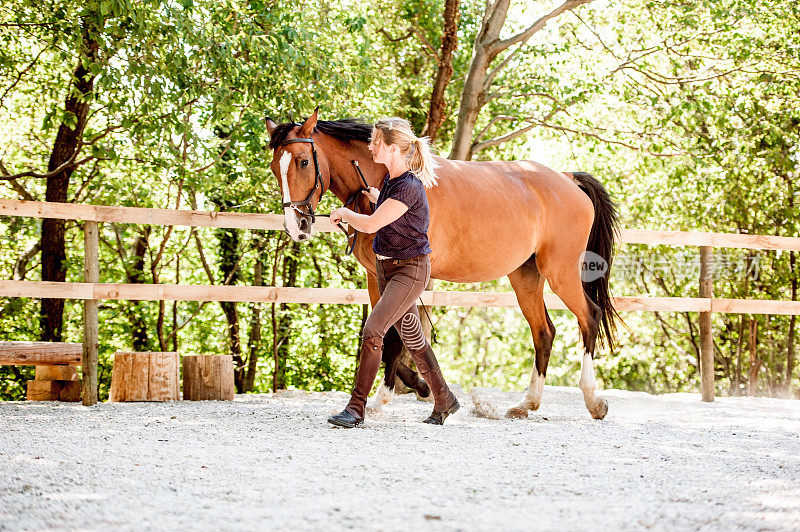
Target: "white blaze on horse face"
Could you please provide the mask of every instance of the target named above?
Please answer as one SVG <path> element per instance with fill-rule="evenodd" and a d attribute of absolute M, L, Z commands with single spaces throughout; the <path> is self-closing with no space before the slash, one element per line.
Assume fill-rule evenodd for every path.
<path fill-rule="evenodd" d="M 283 203 L 287 203 L 292 201 L 288 183 L 288 170 L 292 157 L 288 151 L 284 151 L 279 161 L 279 165 L 281 178 Z M 298 226 L 296 214 L 293 208 L 289 207 L 284 207 L 284 226 L 292 239 L 298 242 L 301 231 Z"/>

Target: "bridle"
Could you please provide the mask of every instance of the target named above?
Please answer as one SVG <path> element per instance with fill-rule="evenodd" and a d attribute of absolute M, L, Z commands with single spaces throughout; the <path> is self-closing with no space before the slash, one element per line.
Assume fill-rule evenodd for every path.
<path fill-rule="evenodd" d="M 289 144 L 300 143 L 310 143 L 311 147 L 315 171 L 315 184 L 304 200 L 300 201 L 290 201 L 282 203 L 282 208 L 291 208 L 302 216 L 311 219 L 311 225 L 315 222 L 316 217 L 311 202 L 311 198 L 318 188 L 321 188 L 320 201 L 325 192 L 325 188 L 319 168 L 317 152 L 314 141 L 310 138 L 295 138 L 286 140 L 279 144 L 279 148 Z M 308 206 L 308 214 L 299 208 L 304 206 Z"/>
<path fill-rule="evenodd" d="M 304 200 L 283 202 L 282 207 L 292 209 L 303 218 L 310 219 L 311 226 L 316 221 L 316 217 L 330 217 L 330 214 L 315 214 L 310 200 L 319 187 L 321 191 L 319 197 L 320 201 L 326 191 L 323 179 L 320 172 L 316 147 L 313 138 L 308 138 L 297 138 L 284 140 L 276 147 L 282 147 L 289 144 L 300 143 L 304 143 L 311 144 L 312 155 L 314 164 L 315 176 L 315 184 Z M 354 202 L 356 212 L 359 212 L 357 197 L 365 190 L 369 190 L 369 187 L 357 161 L 353 160 L 352 162 L 358 173 L 364 186 L 349 197 L 343 206 L 348 207 Z M 346 254 L 348 255 L 352 254 L 356 243 L 358 233 L 354 228 L 352 234 L 348 233 L 342 224 L 336 223 L 340 230 L 347 236 L 348 240 L 352 239 L 347 247 Z M 305 212 L 299 208 L 307 206 L 308 212 Z"/>

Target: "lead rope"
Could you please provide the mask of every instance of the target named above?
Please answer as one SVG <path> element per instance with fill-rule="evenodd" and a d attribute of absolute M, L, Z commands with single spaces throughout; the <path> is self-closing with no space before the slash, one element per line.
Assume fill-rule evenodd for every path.
<path fill-rule="evenodd" d="M 436 332 L 429 314 L 426 307 L 422 301 L 421 295 L 419 299 L 420 300 L 420 304 L 422 307 L 431 325 L 431 344 L 439 343 L 437 341 Z"/>

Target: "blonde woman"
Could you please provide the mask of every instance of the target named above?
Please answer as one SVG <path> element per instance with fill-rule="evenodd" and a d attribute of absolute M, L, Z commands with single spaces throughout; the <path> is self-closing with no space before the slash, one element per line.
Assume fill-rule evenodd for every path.
<path fill-rule="evenodd" d="M 376 233 L 373 248 L 377 258 L 376 264 L 380 296 L 364 326 L 358 371 L 350 401 L 344 411 L 327 419 L 331 424 L 348 428 L 363 425 L 366 402 L 379 368 L 384 336 L 393 325 L 411 354 L 420 373 L 432 391 L 435 400 L 433 413 L 423 422 L 441 425 L 448 416 L 459 409 L 460 404 L 445 382 L 434 353 L 422 330 L 416 303 L 429 281 L 431 270 L 429 255 L 431 251 L 428 239 L 429 209 L 425 188 L 436 185 L 435 165 L 427 139 L 415 136 L 408 121 L 400 118 L 385 118 L 374 124 L 369 148 L 376 163 L 384 164 L 389 169 L 381 190 L 372 187 L 365 193 L 377 207 L 372 215 L 362 215 L 343 207 L 331 212 L 331 222 L 345 221 L 361 232 Z"/>

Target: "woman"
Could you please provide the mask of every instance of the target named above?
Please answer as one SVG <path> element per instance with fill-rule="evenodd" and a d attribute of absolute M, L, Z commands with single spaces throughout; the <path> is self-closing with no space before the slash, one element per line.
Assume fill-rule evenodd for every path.
<path fill-rule="evenodd" d="M 433 413 L 423 422 L 441 425 L 448 416 L 458 410 L 460 406 L 444 379 L 433 351 L 422 330 L 416 303 L 430 279 L 430 247 L 428 239 L 429 209 L 425 188 L 436 185 L 435 166 L 427 139 L 415 137 L 407 120 L 387 117 L 374 124 L 369 148 L 375 162 L 386 165 L 388 172 L 381 190 L 372 187 L 364 192 L 377 207 L 372 215 L 362 215 L 345 208 L 337 209 L 330 214 L 331 223 L 346 222 L 362 233 L 376 233 L 373 246 L 377 259 L 376 264 L 380 297 L 364 326 L 358 371 L 350 401 L 344 411 L 327 419 L 336 426 L 350 428 L 364 424 L 366 402 L 379 368 L 384 337 L 390 327 L 394 326 L 411 354 L 420 373 L 432 391 L 435 400 Z"/>

